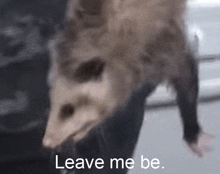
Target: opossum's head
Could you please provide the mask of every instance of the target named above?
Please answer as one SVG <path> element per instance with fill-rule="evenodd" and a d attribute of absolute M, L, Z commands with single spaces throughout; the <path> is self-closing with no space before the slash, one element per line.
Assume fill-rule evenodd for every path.
<path fill-rule="evenodd" d="M 49 76 L 54 78 L 50 82 L 50 94 L 51 106 L 46 130 L 43 141 L 43 145 L 47 147 L 54 148 L 58 147 L 68 140 L 76 142 L 84 138 L 92 128 L 102 123 L 120 107 L 124 104 L 130 90 L 128 83 L 131 81 L 129 73 L 132 72 L 127 72 L 124 64 L 113 62 L 118 60 L 116 55 L 110 52 L 116 52 L 111 48 L 115 48 L 114 39 L 106 34 L 106 37 L 104 37 L 105 27 L 101 28 L 102 22 L 102 17 L 98 15 L 101 7 L 93 8 L 90 4 L 98 4 L 103 1 L 96 0 L 97 3 L 91 3 L 91 1 L 85 0 L 84 5 L 87 4 L 83 9 L 82 14 L 80 15 L 71 16 L 72 12 L 67 14 L 68 24 L 56 39 L 54 45 L 52 44 L 53 61 L 53 65 L 50 71 L 56 74 L 54 76 L 51 72 Z M 71 3 L 77 1 L 70 1 L 69 9 L 68 11 L 73 12 L 76 5 L 71 6 Z M 101 36 L 107 39 L 99 39 Z M 121 57 L 121 51 L 117 54 Z M 107 44 L 107 40 L 111 44 Z M 91 20 L 89 19 L 98 19 L 96 20 Z M 92 15 L 87 15 L 91 13 Z"/>
<path fill-rule="evenodd" d="M 118 106 L 121 100 L 118 94 L 123 92 L 119 90 L 124 88 L 124 86 L 121 86 L 121 80 L 117 79 L 120 75 L 117 75 L 115 71 L 111 71 L 111 68 L 101 59 L 96 57 L 81 63 L 73 71 L 69 73 L 73 75 L 71 80 L 69 76 L 62 75 L 64 74 L 57 75 L 51 87 L 50 94 L 51 106 L 47 125 L 45 134 L 43 140 L 43 145 L 50 148 L 55 148 L 59 146 L 64 142 L 68 140 L 72 140 L 76 142 L 84 138 L 91 129 L 97 125 L 103 122 Z"/>

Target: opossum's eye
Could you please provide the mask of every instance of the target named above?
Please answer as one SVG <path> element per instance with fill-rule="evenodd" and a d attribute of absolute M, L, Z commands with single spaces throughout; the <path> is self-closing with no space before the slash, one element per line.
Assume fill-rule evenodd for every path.
<path fill-rule="evenodd" d="M 75 70 L 74 77 L 75 79 L 80 82 L 84 82 L 92 79 L 96 79 L 96 78 L 100 77 L 104 69 L 105 63 L 104 61 L 97 57 L 94 58 L 84 63 L 80 64 L 76 71 Z"/>
<path fill-rule="evenodd" d="M 73 115 L 75 110 L 73 105 L 71 104 L 66 104 L 62 106 L 61 109 L 60 117 L 63 118 L 69 117 Z"/>

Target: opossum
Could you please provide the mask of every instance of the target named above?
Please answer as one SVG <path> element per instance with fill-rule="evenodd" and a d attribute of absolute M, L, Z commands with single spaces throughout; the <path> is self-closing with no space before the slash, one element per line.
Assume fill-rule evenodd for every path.
<path fill-rule="evenodd" d="M 107 123 L 109 119 L 114 116 L 114 122 L 117 122 L 116 113 L 123 113 L 132 108 L 132 104 L 138 99 L 133 99 L 135 94 L 142 94 L 142 99 L 138 101 L 142 107 L 140 112 L 142 116 L 144 98 L 148 96 L 159 84 L 167 80 L 169 84 L 177 92 L 177 100 L 183 125 L 183 138 L 189 146 L 197 155 L 201 156 L 204 152 L 197 145 L 202 130 L 197 118 L 198 78 L 198 72 L 196 60 L 191 52 L 186 39 L 184 19 L 184 13 L 186 6 L 186 0 L 69 0 L 66 12 L 66 19 L 64 23 L 64 27 L 50 43 L 52 62 L 48 80 L 49 81 L 51 106 L 47 125 L 43 141 L 43 145 L 51 148 L 60 148 L 65 142 L 70 141 L 76 144 L 92 135 L 91 131 L 100 126 Z M 137 137 L 141 124 L 139 125 L 135 134 Z M 128 156 L 131 156 L 135 146 L 131 146 L 133 147 Z M 116 134 L 112 132 L 115 137 L 120 136 L 120 133 Z M 135 145 L 137 139 L 133 137 Z M 139 122 L 143 119 L 137 118 Z M 127 124 L 125 115 L 124 118 L 126 124 Z M 121 148 L 126 145 L 121 145 Z M 134 109 L 138 108 L 136 105 Z"/>

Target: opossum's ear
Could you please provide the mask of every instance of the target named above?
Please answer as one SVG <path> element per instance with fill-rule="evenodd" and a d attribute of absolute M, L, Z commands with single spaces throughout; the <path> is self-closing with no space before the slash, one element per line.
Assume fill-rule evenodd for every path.
<path fill-rule="evenodd" d="M 104 61 L 97 57 L 93 58 L 93 59 L 86 62 L 81 63 L 77 69 L 76 70 L 74 74 L 74 78 L 78 81 L 80 82 L 84 82 L 92 79 L 96 79 L 100 77 L 101 76 L 104 69 L 105 63 Z"/>

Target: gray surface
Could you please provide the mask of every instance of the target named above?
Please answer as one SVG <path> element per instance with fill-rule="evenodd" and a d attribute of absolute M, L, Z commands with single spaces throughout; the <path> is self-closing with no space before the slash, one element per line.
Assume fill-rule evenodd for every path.
<path fill-rule="evenodd" d="M 182 140 L 182 128 L 178 112 L 177 107 L 173 107 L 169 108 L 146 111 L 145 118 L 139 139 L 133 159 L 135 160 L 135 165 L 134 169 L 130 170 L 129 174 L 195 174 L 220 174 L 220 128 L 219 124 L 220 120 L 219 113 L 220 115 L 220 101 L 215 101 L 217 102 L 211 103 L 199 104 L 199 120 L 203 126 L 203 130 L 208 133 L 212 134 L 216 137 L 211 141 L 211 146 L 213 147 L 213 151 L 208 154 L 202 159 L 197 157 L 190 152 L 188 152 L 185 145 Z M 158 158 L 161 164 L 159 169 L 149 169 L 151 168 L 145 170 L 140 168 L 140 163 L 141 155 L 144 155 L 144 157 L 149 159 Z"/>
<path fill-rule="evenodd" d="M 191 29 L 191 33 L 192 32 L 198 33 L 200 41 L 199 42 L 199 56 L 206 55 L 220 54 L 220 48 L 219 50 L 220 40 L 220 6 L 215 5 L 217 6 L 199 7 L 200 8 L 193 7 L 189 8 L 187 13 L 188 17 L 188 24 Z"/>

